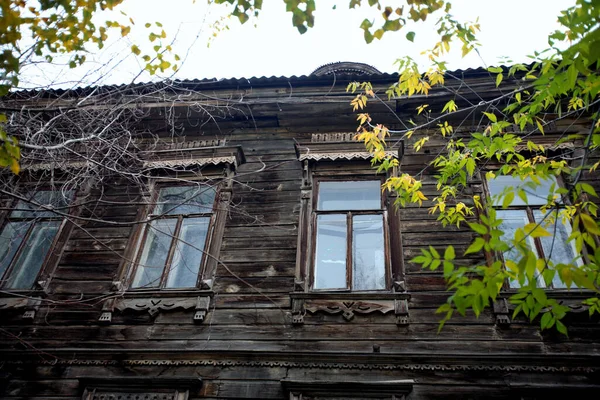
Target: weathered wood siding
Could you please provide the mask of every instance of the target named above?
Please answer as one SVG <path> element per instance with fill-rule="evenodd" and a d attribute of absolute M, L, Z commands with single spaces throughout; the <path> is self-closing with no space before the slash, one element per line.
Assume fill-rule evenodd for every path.
<path fill-rule="evenodd" d="M 439 333 L 436 309 L 448 297 L 441 272 L 424 271 L 410 261 L 422 247 L 431 245 L 440 250 L 451 243 L 457 250 L 459 264 L 481 263 L 481 255 L 460 256 L 474 238 L 468 229 L 453 227 L 442 228 L 428 211 L 431 201 L 426 201 L 422 207 L 408 206 L 399 210 L 407 291 L 409 295 L 409 326 L 397 326 L 394 313 L 358 315 L 348 322 L 340 315 L 321 313 L 306 316 L 302 326 L 292 326 L 290 293 L 294 287 L 302 176 L 302 168 L 294 149 L 296 141 L 309 139 L 311 133 L 353 131 L 357 121 L 348 104 L 351 95 L 345 94 L 346 79 L 308 81 L 270 84 L 255 83 L 255 87 L 216 87 L 213 93 L 221 97 L 245 91 L 250 112 L 201 128 L 189 126 L 180 133 L 190 140 L 216 137 L 243 148 L 247 162 L 238 168 L 226 223 L 210 308 L 203 324 L 193 324 L 193 310 L 166 311 L 154 316 L 139 311 L 114 312 L 112 323 L 104 326 L 98 322 L 105 296 L 120 296 L 112 284 L 120 275 L 127 248 L 140 207 L 140 191 L 122 182 L 106 182 L 103 188 L 94 188 L 80 216 L 124 224 L 84 221 L 74 227 L 58 265 L 51 278 L 46 298 L 32 323 L 22 321 L 23 310 L 0 310 L 0 396 L 7 399 L 80 399 L 83 390 L 77 378 L 84 376 L 202 376 L 203 386 L 190 394 L 192 399 L 284 399 L 281 379 L 347 381 L 415 380 L 409 399 L 452 398 L 539 398 L 558 393 L 589 399 L 600 389 L 600 326 L 597 319 L 589 320 L 586 313 L 570 316 L 569 337 L 539 331 L 538 325 L 519 319 L 504 329 L 497 326 L 491 309 L 479 315 L 456 316 Z M 429 149 L 429 154 L 415 154 L 409 141 L 401 170 L 412 173 L 421 172 L 443 143 Z M 419 121 L 415 108 L 423 99 L 385 101 L 404 119 Z M 471 84 L 488 98 L 496 91 L 488 77 L 473 73 Z M 374 103 L 369 111 L 375 121 L 400 125 L 383 105 Z M 424 171 L 425 193 L 430 199 L 436 195 L 433 172 Z M 156 133 L 169 135 L 163 118 L 143 122 Z M 586 172 L 582 177 L 600 192 L 600 174 Z M 351 171 L 355 162 L 330 164 L 342 171 Z M 426 100 L 434 107 L 445 102 L 446 95 Z M 193 120 L 182 107 L 182 121 Z M 584 130 L 585 126 L 571 126 L 569 130 Z M 481 186 L 475 180 L 473 190 Z"/>

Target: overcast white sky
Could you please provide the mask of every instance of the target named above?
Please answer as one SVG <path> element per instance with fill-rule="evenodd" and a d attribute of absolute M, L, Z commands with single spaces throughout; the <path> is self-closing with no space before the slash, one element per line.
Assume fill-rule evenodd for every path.
<path fill-rule="evenodd" d="M 347 10 L 348 0 L 339 1 L 334 11 L 329 0 L 318 0 L 315 27 L 302 36 L 291 26 L 291 17 L 282 0 L 265 0 L 264 9 L 256 28 L 250 22 L 242 26 L 234 20 L 230 24 L 231 30 L 223 32 L 207 47 L 209 35 L 213 32 L 209 25 L 225 10 L 216 6 L 208 7 L 204 0 L 153 0 L 127 0 L 121 9 L 137 22 L 131 35 L 125 39 L 118 39 L 101 51 L 95 51 L 88 56 L 87 76 L 83 71 L 74 72 L 63 66 L 49 68 L 46 64 L 28 68 L 23 75 L 23 85 L 32 86 L 54 84 L 65 87 L 100 84 L 113 84 L 150 81 L 157 78 L 144 73 L 138 76 L 141 64 L 130 53 L 130 43 L 145 44 L 148 30 L 143 27 L 145 22 L 161 21 L 171 39 L 176 35 L 175 52 L 186 59 L 180 71 L 170 78 L 187 79 L 306 75 L 323 64 L 339 61 L 355 61 L 369 63 L 384 72 L 395 72 L 394 60 L 405 55 L 424 61 L 419 52 L 433 44 L 433 22 L 418 27 L 414 45 L 403 38 L 407 30 L 396 33 L 387 33 L 382 40 L 366 45 L 358 25 L 365 17 L 364 10 Z M 475 68 L 484 65 L 507 64 L 500 57 L 505 56 L 514 62 L 528 62 L 526 56 L 534 50 L 547 48 L 547 34 L 557 27 L 556 18 L 561 10 L 570 6 L 574 1 L 555 0 L 454 0 L 452 13 L 461 20 L 474 21 L 478 16 L 481 26 L 479 55 L 474 53 L 463 59 L 459 56 L 449 59 L 448 68 L 453 69 Z"/>

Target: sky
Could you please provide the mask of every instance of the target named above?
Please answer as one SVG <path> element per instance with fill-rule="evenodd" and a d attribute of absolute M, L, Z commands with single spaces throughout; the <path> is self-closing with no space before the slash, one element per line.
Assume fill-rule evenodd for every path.
<path fill-rule="evenodd" d="M 283 0 L 265 0 L 262 13 L 258 19 L 241 26 L 235 19 L 229 22 L 230 29 L 221 32 L 208 44 L 214 30 L 210 25 L 226 12 L 225 8 L 216 5 L 208 6 L 205 0 L 126 0 L 118 13 L 99 14 L 97 20 L 118 19 L 125 22 L 130 16 L 135 23 L 129 37 L 114 36 L 103 50 L 90 49 L 87 65 L 83 69 L 71 70 L 64 63 L 51 66 L 40 64 L 25 68 L 22 75 L 22 85 L 28 87 L 65 87 L 142 82 L 164 78 L 175 79 L 231 78 L 235 77 L 307 75 L 319 66 L 336 61 L 351 61 L 367 63 L 384 72 L 395 72 L 394 60 L 404 56 L 412 56 L 423 67 L 427 66 L 426 59 L 419 53 L 434 44 L 434 19 L 410 29 L 417 33 L 413 44 L 404 39 L 407 31 L 386 33 L 382 39 L 366 45 L 359 25 L 363 18 L 373 18 L 373 10 L 347 10 L 348 0 L 341 1 L 319 0 L 315 14 L 315 26 L 302 36 L 291 24 L 291 14 L 285 12 Z M 456 55 L 448 59 L 448 68 L 452 70 L 529 61 L 527 55 L 547 47 L 547 35 L 559 26 L 556 21 L 561 10 L 570 6 L 574 1 L 558 0 L 453 0 L 452 12 L 459 20 L 474 21 L 478 18 L 481 28 L 478 38 L 481 45 L 478 50 L 461 59 L 458 45 Z M 149 31 L 143 24 L 157 21 L 162 24 L 174 49 L 183 61 L 178 72 L 153 76 L 141 71 L 143 64 L 130 51 L 131 44 L 137 44 L 144 51 L 151 46 L 147 39 Z M 336 10 L 331 6 L 337 2 Z"/>

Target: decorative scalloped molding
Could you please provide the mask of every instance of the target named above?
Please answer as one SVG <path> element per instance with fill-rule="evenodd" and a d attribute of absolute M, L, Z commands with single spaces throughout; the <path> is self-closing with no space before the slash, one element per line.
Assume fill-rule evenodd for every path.
<path fill-rule="evenodd" d="M 167 168 L 172 167 L 195 166 L 202 166 L 212 164 L 216 165 L 225 163 L 232 164 L 237 166 L 236 160 L 236 156 L 230 156 L 228 157 L 198 158 L 186 159 L 163 160 L 151 161 L 147 161 L 143 163 L 143 168 Z"/>
<path fill-rule="evenodd" d="M 306 160 L 314 160 L 318 161 L 323 160 L 329 160 L 333 161 L 341 159 L 349 160 L 362 159 L 368 160 L 372 158 L 373 154 L 366 152 L 347 152 L 325 153 L 310 153 L 302 154 L 297 158 L 301 161 Z M 391 151 L 385 151 L 385 155 L 388 157 L 397 157 L 397 152 Z"/>
<path fill-rule="evenodd" d="M 30 364 L 41 365 L 63 365 L 102 366 L 201 366 L 224 367 L 271 367 L 325 369 L 364 370 L 396 370 L 419 371 L 471 371 L 514 372 L 567 373 L 583 373 L 587 374 L 600 372 L 600 367 L 565 367 L 512 365 L 508 366 L 494 365 L 469 365 L 413 364 L 367 364 L 337 363 L 301 362 L 273 361 L 250 361 L 228 360 L 124 360 L 120 361 L 112 360 L 104 360 L 59 359 L 50 361 L 46 360 L 27 361 L 19 360 L 7 360 L 2 363 L 14 365 L 26 365 Z"/>
<path fill-rule="evenodd" d="M 55 169 L 60 169 L 64 170 L 71 169 L 78 169 L 85 168 L 92 165 L 92 163 L 85 161 L 56 161 L 58 162 L 42 163 L 37 163 L 27 164 L 23 165 L 22 169 L 29 171 L 49 171 Z"/>

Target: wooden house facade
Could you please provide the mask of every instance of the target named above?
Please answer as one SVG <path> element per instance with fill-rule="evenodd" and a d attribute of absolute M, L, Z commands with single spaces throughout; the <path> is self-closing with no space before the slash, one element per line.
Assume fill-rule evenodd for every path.
<path fill-rule="evenodd" d="M 423 270 L 409 261 L 426 245 L 441 249 L 451 243 L 457 250 L 457 262 L 466 265 L 481 262 L 483 255 L 461 256 L 474 238 L 465 227 L 442 227 L 428 211 L 429 204 L 395 208 L 393 196 L 379 190 L 384 175 L 375 173 L 363 145 L 353 140 L 357 124 L 346 88 L 350 81 L 370 81 L 380 93 L 398 78 L 361 64 L 341 63 L 321 67 L 308 76 L 171 82 L 167 84 L 116 88 L 123 98 L 159 90 L 169 92 L 168 101 L 147 98 L 134 106 L 144 112 L 133 128 L 154 138 L 151 144 L 133 146 L 143 186 L 137 187 L 107 167 L 100 180 L 59 195 L 44 188 L 43 182 L 62 179 L 60 170 L 74 171 L 84 163 L 100 164 L 99 159 L 32 162 L 13 180 L 19 188 L 35 177 L 35 191 L 3 191 L 0 310 L 0 399 L 407 399 L 486 399 L 597 398 L 600 391 L 600 324 L 583 308 L 574 308 L 568 317 L 569 337 L 539 329 L 539 324 L 511 318 L 513 308 L 503 297 L 477 318 L 471 314 L 451 319 L 438 334 L 437 308 L 448 296 L 442 273 Z M 393 129 L 403 129 L 408 120 L 420 121 L 416 107 L 426 101 L 433 109 L 452 98 L 467 111 L 454 115 L 459 136 L 478 129 L 484 104 L 520 83 L 506 80 L 498 89 L 486 70 L 455 71 L 444 89 L 433 89 L 428 98 L 383 98 L 368 105 L 372 119 Z M 404 141 L 391 138 L 389 154 L 399 159 L 401 171 L 423 175 L 425 196 L 435 197 L 434 173 L 427 164 L 446 143 L 433 137 L 423 153 L 412 149 L 416 137 Z M 38 95 L 13 96 L 2 102 L 3 110 L 14 110 L 89 97 L 93 87 Z M 588 132 L 590 121 L 558 119 L 539 140 L 551 147 L 562 134 Z M 568 302 L 585 298 L 586 293 L 555 287 L 546 293 Z M 486 184 L 480 175 L 468 190 L 486 196 Z M 583 178 L 600 192 L 600 175 L 586 173 Z M 226 113 L 204 112 L 224 107 Z"/>

